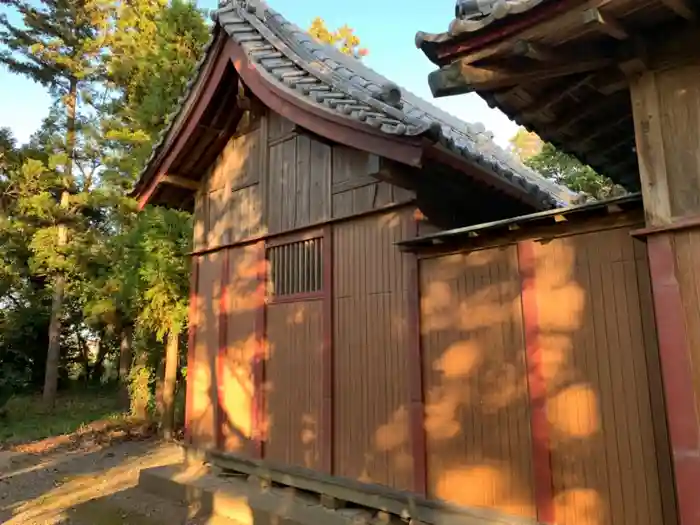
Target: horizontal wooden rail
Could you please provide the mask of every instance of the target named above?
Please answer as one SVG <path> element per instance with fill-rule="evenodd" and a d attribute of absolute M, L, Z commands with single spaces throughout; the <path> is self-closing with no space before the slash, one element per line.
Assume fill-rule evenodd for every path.
<path fill-rule="evenodd" d="M 346 502 L 380 512 L 392 514 L 416 524 L 504 525 L 537 525 L 537 520 L 508 515 L 491 509 L 473 508 L 466 508 L 444 502 L 427 499 L 419 495 L 375 484 L 364 483 L 352 479 L 334 476 L 299 467 L 276 464 L 268 461 L 256 460 L 218 451 L 210 451 L 205 454 L 209 462 L 225 471 L 252 476 L 271 483 L 316 494 L 321 501 L 334 501 L 341 506 Z"/>

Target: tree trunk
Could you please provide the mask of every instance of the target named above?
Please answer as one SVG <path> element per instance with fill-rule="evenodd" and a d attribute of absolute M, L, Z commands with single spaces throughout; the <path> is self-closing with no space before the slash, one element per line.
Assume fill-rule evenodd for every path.
<path fill-rule="evenodd" d="M 121 405 L 125 408 L 129 408 L 130 404 L 129 391 L 129 376 L 131 368 L 132 358 L 133 330 L 133 325 L 127 324 L 121 328 L 119 371 L 118 372 L 119 376 L 120 390 L 119 395 Z"/>
<path fill-rule="evenodd" d="M 63 308 L 65 278 L 60 275 L 55 278 L 49 329 L 49 337 L 43 394 L 43 403 L 51 409 L 55 403 L 58 384 L 58 373 L 60 358 L 61 315 Z M 71 78 L 69 91 L 66 101 L 67 120 L 66 143 L 66 163 L 64 173 L 64 189 L 61 195 L 60 206 L 62 211 L 69 207 L 70 191 L 73 185 L 72 173 L 75 144 L 75 136 L 77 101 L 78 83 L 77 79 Z M 62 216 L 58 226 L 57 247 L 60 251 L 67 243 L 68 232 Z"/>
<path fill-rule="evenodd" d="M 95 363 L 91 371 L 91 381 L 99 383 L 101 379 L 104 372 L 104 361 L 107 355 L 108 347 L 104 342 L 105 335 L 103 330 L 101 330 L 98 345 L 98 350 Z"/>
<path fill-rule="evenodd" d="M 87 385 L 90 379 L 91 371 L 89 354 L 89 350 L 86 342 L 77 329 L 76 335 L 80 349 L 80 353 L 83 367 L 84 379 L 85 384 Z"/>
<path fill-rule="evenodd" d="M 45 377 L 43 393 L 43 402 L 49 408 L 53 408 L 56 398 L 58 383 L 58 375 L 60 354 L 61 317 L 65 282 L 63 276 L 57 276 L 54 282 L 54 291 L 52 301 L 49 329 L 49 340 L 45 372 Z M 58 246 L 65 245 L 66 231 L 65 226 L 60 224 L 58 234 Z"/>
<path fill-rule="evenodd" d="M 161 426 L 164 439 L 173 439 L 174 423 L 174 408 L 175 392 L 177 377 L 179 350 L 179 340 L 178 333 L 172 327 L 167 337 L 166 352 L 165 369 L 162 398 L 163 408 L 161 416 Z"/>

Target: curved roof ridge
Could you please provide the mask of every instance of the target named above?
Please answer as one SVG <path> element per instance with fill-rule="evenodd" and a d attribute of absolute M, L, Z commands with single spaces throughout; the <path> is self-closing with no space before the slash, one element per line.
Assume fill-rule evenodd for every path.
<path fill-rule="evenodd" d="M 319 61 L 332 70 L 343 71 L 342 79 L 351 85 L 347 92 L 352 95 L 352 88 L 362 90 L 379 100 L 382 92 L 392 89 L 400 90 L 400 103 L 394 105 L 403 110 L 404 118 L 420 131 L 406 134 L 420 134 L 436 124 L 440 124 L 441 139 L 450 145 L 455 142 L 473 155 L 480 153 L 487 162 L 509 170 L 535 184 L 554 197 L 561 204 L 567 204 L 577 196 L 566 188 L 546 179 L 528 167 L 493 141 L 493 134 L 487 130 L 482 123 L 470 123 L 450 114 L 395 83 L 357 59 L 341 52 L 333 46 L 317 41 L 306 31 L 269 6 L 262 0 L 228 0 L 220 10 L 231 9 L 238 6 L 253 14 L 280 38 L 286 40 L 291 49 L 302 56 L 307 53 L 311 60 Z M 538 3 L 542 0 L 485 0 L 497 4 L 504 1 L 523 6 Z"/>
<path fill-rule="evenodd" d="M 225 0 L 213 14 L 212 39 L 175 111 L 170 115 L 169 123 L 161 133 L 140 179 L 144 176 L 154 159 L 163 152 L 173 131 L 186 113 L 185 109 L 196 85 L 206 68 L 208 52 L 220 29 L 244 50 L 253 66 L 270 81 L 325 110 L 365 124 L 389 135 L 410 137 L 424 135 L 439 142 L 454 153 L 482 166 L 484 170 L 533 195 L 546 207 L 567 206 L 577 195 L 535 173 L 497 145 L 482 124 L 470 124 L 436 107 L 386 78 L 353 57 L 345 55 L 332 46 L 317 42 L 313 37 L 260 0 Z"/>

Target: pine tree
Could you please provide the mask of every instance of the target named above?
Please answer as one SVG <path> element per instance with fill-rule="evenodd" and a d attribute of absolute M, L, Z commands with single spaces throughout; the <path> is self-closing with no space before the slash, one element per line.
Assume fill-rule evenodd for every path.
<path fill-rule="evenodd" d="M 39 2 L 22 0 L 0 0 L 0 4 L 14 9 L 22 18 L 22 24 L 12 24 L 6 14 L 0 15 L 0 43 L 4 48 L 0 53 L 0 61 L 12 72 L 23 75 L 47 87 L 55 99 L 56 122 L 62 130 L 61 140 L 45 146 L 55 148 L 51 167 L 58 175 L 58 210 L 54 216 L 54 227 L 42 233 L 54 236 L 55 258 L 51 263 L 58 269 L 53 276 L 53 295 L 43 398 L 48 407 L 54 404 L 57 391 L 61 325 L 66 279 L 64 252 L 69 242 L 69 212 L 83 205 L 85 199 L 75 195 L 79 192 L 74 170 L 79 160 L 76 155 L 80 131 L 79 105 L 82 99 L 90 96 L 90 83 L 104 75 L 103 56 L 109 37 L 112 3 L 108 0 L 43 0 Z M 45 234 L 34 239 L 34 245 L 49 240 Z M 34 165 L 34 172 L 41 169 Z"/>

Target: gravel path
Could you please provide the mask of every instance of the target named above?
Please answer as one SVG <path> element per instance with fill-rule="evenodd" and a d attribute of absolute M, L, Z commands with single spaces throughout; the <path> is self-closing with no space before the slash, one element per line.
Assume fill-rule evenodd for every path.
<path fill-rule="evenodd" d="M 72 450 L 56 450 L 52 452 L 19 452 L 0 451 L 0 523 L 7 525 L 33 524 L 42 525 L 178 525 L 196 525 L 206 523 L 202 518 L 188 518 L 187 508 L 138 490 L 137 485 L 139 469 L 179 462 L 182 458 L 180 448 L 171 444 L 164 444 L 154 439 L 137 441 L 125 441 L 115 445 L 102 445 L 89 441 Z"/>

